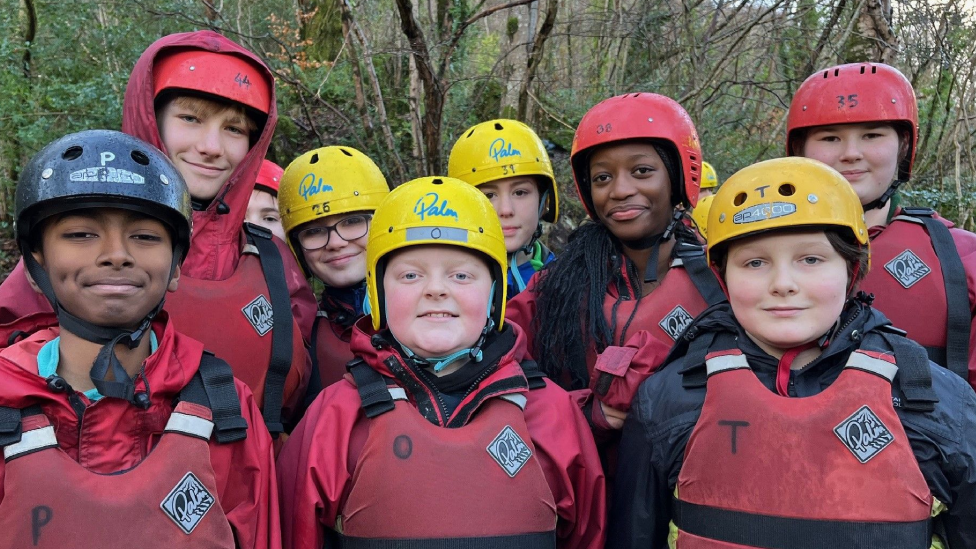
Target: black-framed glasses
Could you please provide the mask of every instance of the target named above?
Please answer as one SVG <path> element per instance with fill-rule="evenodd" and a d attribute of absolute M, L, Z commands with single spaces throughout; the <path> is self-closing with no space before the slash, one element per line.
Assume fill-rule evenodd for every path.
<path fill-rule="evenodd" d="M 327 245 L 333 231 L 341 238 L 346 241 L 351 241 L 366 236 L 372 215 L 354 215 L 345 218 L 333 225 L 310 227 L 299 232 L 297 238 L 302 248 L 307 251 L 317 250 Z"/>

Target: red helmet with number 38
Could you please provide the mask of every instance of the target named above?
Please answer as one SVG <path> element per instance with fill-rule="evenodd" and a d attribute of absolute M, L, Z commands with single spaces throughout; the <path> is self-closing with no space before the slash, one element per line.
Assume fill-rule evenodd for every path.
<path fill-rule="evenodd" d="M 787 156 L 795 156 L 806 129 L 821 126 L 858 123 L 885 122 L 904 127 L 908 134 L 909 143 L 908 152 L 898 169 L 898 180 L 907 181 L 911 174 L 918 138 L 918 108 L 913 88 L 905 76 L 895 68 L 885 64 L 875 63 L 853 63 L 831 67 L 814 73 L 805 80 L 793 97 L 787 120 Z"/>
<path fill-rule="evenodd" d="M 583 116 L 576 131 L 572 145 L 571 158 L 574 178 L 580 198 L 589 216 L 596 220 L 590 189 L 588 160 L 596 147 L 620 141 L 654 139 L 670 144 L 680 165 L 678 170 L 683 181 L 672 182 L 673 200 L 691 208 L 697 204 L 700 185 L 702 156 L 698 134 L 690 117 L 680 104 L 668 97 L 652 93 L 631 93 L 606 99 L 593 107 Z"/>

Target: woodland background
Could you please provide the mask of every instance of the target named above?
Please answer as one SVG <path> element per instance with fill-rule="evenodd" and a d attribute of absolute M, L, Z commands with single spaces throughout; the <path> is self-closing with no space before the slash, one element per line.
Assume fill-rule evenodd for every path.
<path fill-rule="evenodd" d="M 945 216 L 972 231 L 976 204 L 976 7 L 971 0 L 413 0 L 0 0 L 0 239 L 0 279 L 16 259 L 11 223 L 14 189 L 23 164 L 46 143 L 66 133 L 89 128 L 120 128 L 122 97 L 130 70 L 143 49 L 163 34 L 207 28 L 219 31 L 261 55 L 276 73 L 280 118 L 269 158 L 284 166 L 305 150 L 331 144 L 349 144 L 371 155 L 394 185 L 421 175 L 444 173 L 451 144 L 466 127 L 497 116 L 521 119 L 535 128 L 550 148 L 562 194 L 562 218 L 549 236 L 555 249 L 585 216 L 575 196 L 567 155 L 577 122 L 589 107 L 609 96 L 632 91 L 653 91 L 678 99 L 696 122 L 706 159 L 716 167 L 722 180 L 746 165 L 783 154 L 786 113 L 794 90 L 815 70 L 842 62 L 883 61 L 902 69 L 915 87 L 920 109 L 920 138 L 914 178 L 906 188 L 910 203 L 935 207 Z"/>

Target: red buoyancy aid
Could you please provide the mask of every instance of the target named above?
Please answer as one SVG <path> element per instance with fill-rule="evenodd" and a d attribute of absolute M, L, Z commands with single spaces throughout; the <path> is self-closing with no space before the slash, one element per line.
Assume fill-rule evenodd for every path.
<path fill-rule="evenodd" d="M 5 447 L 5 496 L 0 506 L 0 549 L 21 549 L 27 547 L 58 549 L 81 546 L 114 549 L 137 547 L 182 547 L 196 549 L 233 549 L 235 545 L 232 529 L 216 497 L 218 493 L 208 443 L 213 427 L 210 409 L 201 405 L 181 400 L 173 411 L 158 445 L 139 465 L 127 471 L 109 475 L 95 474 L 73 460 L 59 448 L 51 422 L 42 414 L 24 416 L 22 441 Z"/>
<path fill-rule="evenodd" d="M 855 351 L 837 380 L 820 394 L 804 398 L 783 398 L 762 385 L 739 350 L 709 354 L 707 390 L 702 412 L 686 446 L 684 462 L 678 477 L 673 521 L 678 528 L 678 549 L 764 547 L 857 547 L 861 549 L 929 548 L 932 498 L 899 418 L 892 405 L 891 382 L 898 368 L 879 353 Z"/>
<path fill-rule="evenodd" d="M 350 347 L 350 341 L 352 330 L 352 324 L 347 329 L 329 320 L 325 312 L 319 310 L 315 320 L 313 334 L 314 367 L 318 369 L 320 385 L 320 389 L 326 388 L 342 379 L 346 372 L 346 364 L 354 359 L 354 355 Z"/>
<path fill-rule="evenodd" d="M 204 343 L 207 350 L 229 363 L 235 376 L 249 386 L 262 410 L 264 406 L 265 385 L 271 356 L 274 320 L 272 313 L 270 294 L 260 260 L 256 255 L 245 250 L 233 274 L 225 280 L 208 280 L 185 277 L 180 278 L 178 291 L 167 296 L 164 308 L 179 331 Z M 291 364 L 283 390 L 283 407 L 286 411 L 295 409 L 307 383 L 307 354 L 297 322 L 292 318 Z"/>
<path fill-rule="evenodd" d="M 944 355 L 947 336 L 947 303 L 946 288 L 940 263 L 925 227 L 922 223 L 909 217 L 897 216 L 871 243 L 872 268 L 860 285 L 860 290 L 876 295 L 874 305 L 890 319 L 893 325 L 908 332 L 908 336 L 930 351 L 930 358 L 945 366 L 945 358 L 937 360 L 932 351 L 938 348 Z M 952 298 L 968 301 L 968 294 Z"/>
<path fill-rule="evenodd" d="M 657 288 L 650 294 L 639 300 L 630 297 L 622 300 L 616 308 L 616 322 L 615 345 L 623 345 L 627 337 L 639 330 L 644 330 L 669 346 L 673 344 L 692 320 L 708 306 L 698 289 L 685 269 L 672 267 Z M 619 297 L 609 294 L 604 301 L 603 310 L 606 319 L 613 319 L 613 308 Z M 626 333 L 622 332 L 632 314 L 634 314 Z M 591 357 L 587 364 L 595 364 L 595 357 Z"/>
<path fill-rule="evenodd" d="M 397 547 L 422 548 L 435 540 L 458 540 L 457 547 L 555 548 L 556 504 L 538 459 L 523 416 L 524 396 L 492 397 L 471 422 L 461 428 L 445 428 L 431 424 L 408 402 L 403 388 L 389 388 L 396 404 L 394 408 L 369 420 L 369 432 L 352 477 L 352 488 L 343 506 L 336 528 L 346 543 L 358 548 L 389 547 L 389 540 L 395 540 Z"/>

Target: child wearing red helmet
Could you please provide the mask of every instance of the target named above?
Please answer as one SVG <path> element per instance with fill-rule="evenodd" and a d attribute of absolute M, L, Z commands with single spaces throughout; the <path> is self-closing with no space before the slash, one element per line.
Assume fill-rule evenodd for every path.
<path fill-rule="evenodd" d="M 818 159 L 840 172 L 850 183 L 861 200 L 870 232 L 874 267 L 861 286 L 864 291 L 875 295 L 875 306 L 890 318 L 895 326 L 908 331 L 908 336 L 923 345 L 934 362 L 946 366 L 976 387 L 976 334 L 972 320 L 976 312 L 976 235 L 957 228 L 929 208 L 903 206 L 897 190 L 912 174 L 918 139 L 918 109 L 912 84 L 894 67 L 876 63 L 855 63 L 831 67 L 813 74 L 801 86 L 792 100 L 787 123 L 787 154 Z"/>
<path fill-rule="evenodd" d="M 635 93 L 610 98 L 588 110 L 576 130 L 571 157 L 576 188 L 590 218 L 570 237 L 568 248 L 510 303 L 510 319 L 527 330 L 531 352 L 549 376 L 565 388 L 580 391 L 585 412 L 597 432 L 610 439 L 621 426 L 637 386 L 653 372 L 693 318 L 710 304 L 722 301 L 722 291 L 705 263 L 704 251 L 693 231 L 686 225 L 684 211 L 696 204 L 701 176 L 701 152 L 697 133 L 687 112 L 673 99 L 650 93 Z"/>
<path fill-rule="evenodd" d="M 277 121 L 273 74 L 255 54 L 211 30 L 169 35 L 151 44 L 136 63 L 127 86 L 123 108 L 123 131 L 164 150 L 187 182 L 193 204 L 193 232 L 179 290 L 168 299 L 166 309 L 183 332 L 203 342 L 207 348 L 232 365 L 235 375 L 250 386 L 262 408 L 269 428 L 276 435 L 298 408 L 312 366 L 303 342 L 309 340 L 316 302 L 297 263 L 283 242 L 271 238 L 270 232 L 244 223 L 248 202 Z M 33 317 L 51 309 L 28 292 L 22 270 L 13 272 L 0 288 L 0 302 L 11 303 L 0 317 L 0 334 L 37 329 L 24 323 L 41 323 Z"/>
<path fill-rule="evenodd" d="M 257 176 L 255 187 L 249 200 L 245 220 L 250 223 L 266 228 L 275 236 L 284 241 L 285 237 L 278 205 L 278 192 L 280 183 L 284 170 L 275 163 L 265 159 Z"/>

